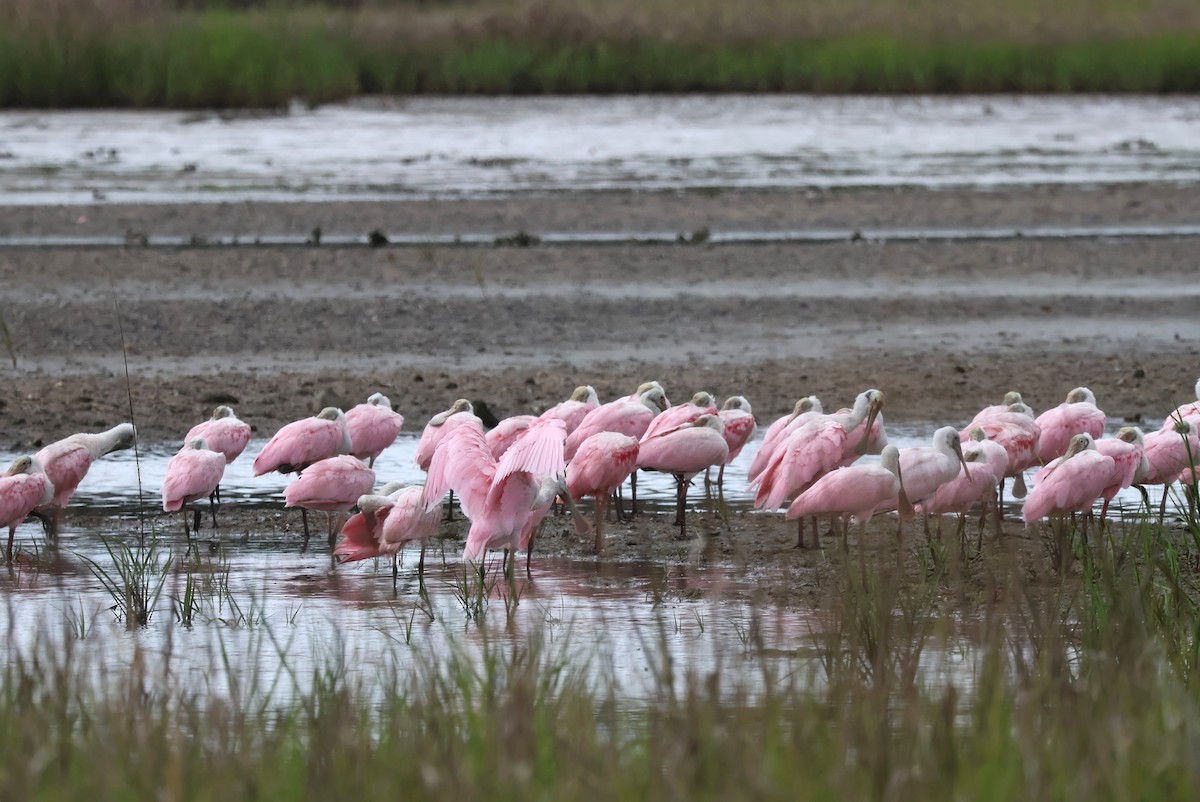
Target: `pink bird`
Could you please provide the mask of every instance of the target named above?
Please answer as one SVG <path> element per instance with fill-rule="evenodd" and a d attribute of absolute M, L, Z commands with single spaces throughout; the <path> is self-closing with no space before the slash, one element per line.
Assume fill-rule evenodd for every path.
<path fill-rule="evenodd" d="M 56 537 L 62 509 L 66 506 L 93 463 L 97 459 L 118 450 L 128 449 L 134 445 L 136 434 L 132 424 L 124 423 L 102 433 L 79 433 L 53 443 L 40 450 L 36 455 L 54 489 L 54 496 L 51 502 L 39 505 L 39 510 L 52 505 L 49 528 L 52 537 Z"/>
<path fill-rule="evenodd" d="M 605 543 L 602 528 L 608 504 L 611 497 L 636 467 L 639 450 L 638 439 L 614 432 L 600 432 L 591 436 L 580 445 L 566 469 L 566 482 L 569 493 L 575 500 L 589 495 L 595 498 L 594 532 L 596 554 L 604 553 Z"/>
<path fill-rule="evenodd" d="M 538 418 L 531 415 L 521 415 L 507 418 L 500 421 L 496 426 L 486 433 L 485 438 L 493 457 L 499 460 L 508 449 L 527 433 L 530 427 Z"/>
<path fill-rule="evenodd" d="M 187 526 L 188 511 L 185 506 L 205 497 L 209 497 L 213 528 L 217 527 L 214 503 L 212 497 L 222 478 L 227 462 L 223 453 L 209 450 L 204 437 L 194 437 L 168 462 L 161 490 L 164 511 L 170 512 L 179 510 L 183 512 L 186 536 L 190 539 L 191 535 Z M 198 523 L 200 512 L 197 507 L 195 514 Z"/>
<path fill-rule="evenodd" d="M 463 556 L 466 561 L 479 562 L 487 549 L 502 549 L 514 551 L 524 545 L 529 560 L 535 528 L 557 494 L 567 495 L 562 479 L 565 472 L 563 445 L 566 438 L 565 427 L 560 420 L 550 419 L 535 422 L 524 436 L 497 461 L 492 456 L 484 435 L 473 427 L 460 426 L 443 441 L 434 453 L 424 494 L 426 508 L 436 505 L 449 489 L 459 493 L 463 511 L 471 521 Z"/>
<path fill-rule="evenodd" d="M 715 399 L 710 393 L 701 391 L 696 393 L 687 403 L 668 408 L 652 420 L 640 439 L 644 442 L 661 432 L 676 428 L 682 424 L 693 422 L 704 414 L 716 415 L 718 411 L 715 406 Z"/>
<path fill-rule="evenodd" d="M 227 464 L 234 462 L 244 451 L 252 436 L 252 430 L 250 425 L 238 419 L 231 407 L 222 405 L 215 408 L 210 419 L 192 427 L 184 439 L 181 449 L 186 449 L 191 442 L 197 438 L 203 438 L 209 450 L 223 454 Z M 220 485 L 214 491 L 212 501 L 216 504 L 220 503 Z M 198 528 L 200 517 L 198 513 L 195 520 Z"/>
<path fill-rule="evenodd" d="M 1040 473 L 1024 504 L 1022 515 L 1027 524 L 1048 516 L 1090 511 L 1093 504 L 1101 495 L 1110 482 L 1115 467 L 1113 459 L 1096 450 L 1095 441 L 1089 433 L 1081 433 L 1073 436 L 1061 461 L 1051 470 Z M 1083 531 L 1086 538 L 1086 517 Z"/>
<path fill-rule="evenodd" d="M 1013 495 L 1019 499 L 1025 497 L 1027 490 L 1024 479 L 1024 471 L 1041 464 L 1038 448 L 1041 431 L 1033 416 L 1032 409 L 1021 403 L 1015 403 L 1002 411 L 988 407 L 989 415 L 978 414 L 972 424 L 960 431 L 960 438 L 965 442 L 973 428 L 981 428 L 989 439 L 1004 448 L 1008 456 L 1008 466 L 1006 476 L 1014 478 Z M 1016 394 L 1010 392 L 1006 398 Z M 1000 489 L 1004 487 L 1002 479 Z"/>
<path fill-rule="evenodd" d="M 996 490 L 1008 470 L 1008 454 L 1002 446 L 987 439 L 984 429 L 977 426 L 971 430 L 969 439 L 962 443 L 963 462 L 971 467 L 969 471 L 958 472 L 954 478 L 938 487 L 932 498 L 920 506 L 915 512 L 934 515 L 959 514 L 958 536 L 962 537 L 965 530 L 967 512 L 977 503 L 982 505 L 985 515 L 989 501 L 995 509 L 997 537 L 1001 534 L 1001 521 L 997 505 Z M 982 537 L 983 521 L 981 516 L 980 527 L 980 543 Z"/>
<path fill-rule="evenodd" d="M 351 441 L 345 415 L 341 410 L 328 406 L 316 416 L 289 423 L 283 427 L 268 441 L 254 461 L 254 475 L 259 476 L 272 472 L 284 474 L 295 472 L 300 473 L 314 463 L 336 456 L 347 454 L 351 451 Z"/>
<path fill-rule="evenodd" d="M 723 431 L 723 424 L 720 418 L 712 414 L 703 414 L 694 421 L 680 424 L 677 428 L 661 432 L 653 437 L 641 440 L 636 464 L 638 468 L 674 474 L 678 485 L 676 522 L 680 527 L 682 536 L 686 536 L 686 520 L 685 515 L 686 491 L 692 477 L 712 466 L 723 464 L 729 454 Z"/>
<path fill-rule="evenodd" d="M 1039 451 L 1041 459 L 1047 462 L 1064 454 L 1072 437 L 1077 434 L 1087 433 L 1095 440 L 1103 435 L 1107 415 L 1096 407 L 1094 394 L 1087 387 L 1077 387 L 1068 394 L 1064 403 L 1045 412 L 1035 419 L 1040 430 Z"/>
<path fill-rule="evenodd" d="M 433 416 L 424 429 L 418 443 L 414 459 L 417 466 L 423 471 L 428 472 L 433 455 L 439 444 L 457 426 L 468 422 L 477 423 L 482 433 L 482 422 L 474 413 L 473 406 L 468 400 L 459 398 L 453 403 L 450 408 Z"/>
<path fill-rule="evenodd" d="M 884 394 L 874 388 L 859 394 L 852 410 L 846 414 L 827 415 L 816 418 L 795 431 L 776 447 L 767 466 L 758 477 L 755 507 L 761 509 L 775 509 L 805 490 L 823 474 L 853 462 L 868 446 L 868 435 L 884 403 Z"/>
<path fill-rule="evenodd" d="M 310 510 L 327 512 L 328 518 L 328 541 L 330 549 L 334 548 L 337 532 L 335 528 L 333 514 L 345 512 L 351 509 L 361 496 L 369 494 L 375 483 L 375 473 L 359 459 L 350 455 L 339 455 L 315 462 L 307 467 L 302 474 L 285 489 L 285 507 L 300 507 Z"/>
<path fill-rule="evenodd" d="M 568 400 L 562 402 L 544 411 L 539 418 L 556 418 L 563 421 L 568 435 L 572 434 L 589 412 L 597 408 L 600 404 L 595 390 L 590 386 L 578 386 Z"/>
<path fill-rule="evenodd" d="M 719 491 L 723 492 L 723 482 L 725 467 L 738 457 L 746 444 L 753 436 L 757 428 L 748 400 L 742 396 L 734 396 L 727 399 L 718 414 L 724 426 L 723 432 L 729 451 L 726 461 L 719 467 L 717 482 Z M 705 471 L 705 484 L 707 489 L 710 483 L 708 471 Z"/>
<path fill-rule="evenodd" d="M 977 413 L 969 425 L 963 429 L 964 434 L 974 427 L 985 421 L 995 415 L 1008 413 L 1013 404 L 1023 404 L 1023 400 L 1020 392 L 1014 391 L 1010 391 L 1005 394 L 1002 404 L 997 405 L 993 405 L 985 407 Z"/>
<path fill-rule="evenodd" d="M 1122 427 L 1113 438 L 1107 438 L 1096 441 L 1096 448 L 1098 452 L 1114 459 L 1114 469 L 1109 483 L 1101 494 L 1103 500 L 1100 521 L 1103 527 L 1111 500 L 1122 490 L 1143 481 L 1149 469 L 1149 465 L 1145 453 L 1145 443 L 1144 434 L 1139 427 Z"/>
<path fill-rule="evenodd" d="M 1193 419 L 1186 418 L 1182 420 L 1176 420 L 1172 428 L 1155 431 L 1144 437 L 1144 452 L 1147 462 L 1147 471 L 1142 483 L 1148 485 L 1164 485 L 1160 504 L 1160 522 L 1165 516 L 1165 509 L 1170 485 L 1176 481 L 1182 481 L 1186 484 L 1195 484 L 1194 468 L 1200 464 L 1200 428 Z"/>
<path fill-rule="evenodd" d="M 422 576 L 427 542 L 438 530 L 440 516 L 436 507 L 428 511 L 423 501 L 423 486 L 408 486 L 380 495 L 364 495 L 358 499 L 359 512 L 352 516 L 342 528 L 343 539 L 334 552 L 334 556 L 342 562 L 352 562 L 386 555 L 391 558 L 394 587 L 398 576 L 399 552 L 408 542 L 421 541 L 421 554 L 418 565 L 418 576 Z"/>
<path fill-rule="evenodd" d="M 38 457 L 22 456 L 16 459 L 0 479 L 0 528 L 8 527 L 7 560 L 12 562 L 15 530 L 37 507 L 50 504 L 54 496 L 54 488 Z"/>
<path fill-rule="evenodd" d="M 655 417 L 670 408 L 662 388 L 655 381 L 642 386 L 647 388 L 634 400 L 620 399 L 598 407 L 587 415 L 576 430 L 566 440 L 565 455 L 568 462 L 572 459 L 581 443 L 596 433 L 610 431 L 641 439 Z M 630 476 L 632 513 L 637 514 L 637 469 Z M 618 500 L 618 516 L 620 513 L 620 504 Z"/>
<path fill-rule="evenodd" d="M 796 548 L 805 548 L 803 537 L 803 522 L 805 517 L 851 517 L 859 526 L 860 567 L 865 570 L 863 563 L 863 548 L 866 524 L 877 511 L 888 506 L 895 506 L 899 498 L 902 509 L 907 509 L 907 500 L 903 498 L 899 450 L 891 445 L 884 447 L 879 464 L 854 465 L 835 469 L 823 475 L 796 497 L 786 512 L 786 519 L 799 521 L 799 537 Z M 820 547 L 818 534 L 814 547 Z"/>
<path fill-rule="evenodd" d="M 1176 421 L 1192 418 L 1200 418 L 1200 380 L 1198 380 L 1195 386 L 1195 390 L 1196 400 L 1182 404 L 1169 414 L 1165 420 L 1161 428 L 1165 430 L 1170 429 Z"/>
<path fill-rule="evenodd" d="M 365 403 L 356 405 L 345 413 L 346 422 L 351 441 L 350 454 L 367 463 L 370 468 L 380 454 L 394 443 L 403 426 L 404 420 L 403 416 L 393 410 L 390 400 L 380 393 L 373 393 Z"/>
<path fill-rule="evenodd" d="M 906 448 L 900 451 L 900 462 L 905 492 L 913 507 L 914 514 L 919 506 L 922 511 L 926 534 L 929 535 L 928 518 L 930 512 L 929 508 L 939 488 L 957 477 L 961 468 L 970 477 L 971 472 L 965 461 L 958 432 L 953 426 L 939 428 L 933 435 L 930 446 Z M 901 511 L 897 527 L 897 537 L 901 537 L 901 522 L 911 516 Z"/>
<path fill-rule="evenodd" d="M 768 464 L 775 449 L 787 436 L 805 424 L 823 414 L 821 403 L 815 395 L 799 399 L 794 405 L 793 412 L 778 419 L 769 426 L 764 436 L 763 440 L 748 469 L 747 478 L 750 483 L 756 481 Z"/>
<path fill-rule="evenodd" d="M 227 464 L 233 463 L 244 451 L 252 436 L 252 430 L 250 425 L 238 419 L 231 407 L 223 405 L 214 408 L 210 419 L 194 426 L 190 429 L 183 441 L 183 448 L 188 448 L 190 443 L 197 438 L 203 438 L 209 450 L 223 454 Z"/>

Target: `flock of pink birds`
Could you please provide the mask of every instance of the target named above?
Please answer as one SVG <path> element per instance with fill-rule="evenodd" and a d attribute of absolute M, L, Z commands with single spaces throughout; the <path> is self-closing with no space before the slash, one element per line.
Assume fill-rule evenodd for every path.
<path fill-rule="evenodd" d="M 385 485 L 376 493 L 375 459 L 397 439 L 405 420 L 380 393 L 346 412 L 332 407 L 279 429 L 254 459 L 255 476 L 273 472 L 298 475 L 285 490 L 286 506 L 303 509 L 307 537 L 307 510 L 329 513 L 329 546 L 342 562 L 390 555 L 395 577 L 397 553 L 410 541 L 424 543 L 438 530 L 444 498 L 455 493 L 470 524 L 463 558 L 477 563 L 488 550 L 531 551 L 538 526 L 558 500 L 572 511 L 578 533 L 593 531 L 597 553 L 604 550 L 603 527 L 610 501 L 628 481 L 635 513 L 637 470 L 671 473 L 678 482 L 676 522 L 686 533 L 685 497 L 692 478 L 717 468 L 719 486 L 725 469 L 753 437 L 757 426 L 747 399 L 734 395 L 718 411 L 711 393 L 698 392 L 686 403 L 672 406 L 659 382 L 648 382 L 631 395 L 601 405 L 592 387 L 578 387 L 570 398 L 538 414 L 507 418 L 489 431 L 463 398 L 432 418 L 423 430 L 414 459 L 427 476 L 424 486 Z M 871 389 L 859 394 L 852 407 L 826 415 L 816 397 L 800 398 L 792 412 L 772 423 L 747 470 L 757 509 L 775 510 L 787 504 L 786 517 L 798 521 L 798 547 L 805 547 L 805 519 L 813 520 L 813 546 L 818 547 L 817 518 L 864 525 L 879 511 L 897 510 L 899 522 L 918 516 L 965 514 L 976 505 L 993 506 L 999 519 L 1004 482 L 1011 477 L 1026 522 L 1089 511 L 1101 500 L 1101 521 L 1112 498 L 1124 487 L 1180 482 L 1195 485 L 1194 455 L 1200 454 L 1200 381 L 1196 383 L 1196 399 L 1171 411 L 1161 429 L 1147 434 L 1132 426 L 1103 439 L 1106 417 L 1088 388 L 1074 388 L 1062 404 L 1036 417 L 1017 392 L 980 411 L 964 429 L 939 428 L 929 446 L 900 449 L 888 444 L 882 417 L 884 393 Z M 56 533 L 61 513 L 94 459 L 134 444 L 134 426 L 123 423 L 106 433 L 74 435 L 16 460 L 0 480 L 0 526 L 9 527 L 8 558 L 12 560 L 14 529 L 32 515 Z M 164 510 L 199 516 L 196 501 L 217 501 L 225 466 L 239 458 L 251 439 L 251 429 L 226 405 L 186 434 L 182 449 L 170 460 L 161 490 Z M 595 498 L 594 524 L 574 510 L 574 499 Z M 857 464 L 861 455 L 880 454 L 879 463 Z M 1026 493 L 1025 471 L 1038 468 Z M 356 506 L 358 511 L 339 528 L 336 523 Z"/>

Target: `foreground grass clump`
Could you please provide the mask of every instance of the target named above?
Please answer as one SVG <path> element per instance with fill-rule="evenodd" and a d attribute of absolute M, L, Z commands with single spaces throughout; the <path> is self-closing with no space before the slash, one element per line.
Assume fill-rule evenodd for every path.
<path fill-rule="evenodd" d="M 757 0 L 739 4 L 573 0 L 534 2 L 223 3 L 126 0 L 92 6 L 57 0 L 0 0 L 0 106 L 246 107 L 283 105 L 295 97 L 315 104 L 363 93 L 558 93 L 788 91 L 823 92 L 1200 92 L 1200 12 L 1195 5 L 1167 0 L 1112 0 L 1098 4 L 1072 0 L 1053 4 L 1022 0 L 1000 5 L 968 0 L 947 3 L 876 0 L 861 4 L 802 4 Z"/>
<path fill-rule="evenodd" d="M 598 634 L 550 630 L 521 635 L 482 626 L 487 617 L 511 614 L 507 606 L 468 620 L 466 638 L 482 644 L 480 657 L 456 650 L 440 658 L 417 637 L 381 637 L 361 663 L 336 645 L 318 665 L 291 665 L 284 640 L 264 627 L 257 652 L 233 654 L 217 638 L 209 669 L 198 679 L 184 670 L 172 644 L 178 625 L 162 617 L 136 632 L 19 627 L 10 617 L 0 690 L 0 799 L 574 799 L 1196 799 L 1200 793 L 1200 617 L 1196 539 L 1140 519 L 1088 545 L 1069 532 L 1055 539 L 1060 569 L 1052 586 L 1027 584 L 1026 570 L 998 544 L 973 567 L 953 551 L 914 545 L 906 560 L 873 557 L 863 580 L 856 559 L 831 550 L 834 571 L 815 599 L 813 624 L 783 656 L 765 647 L 753 620 L 744 627 L 743 647 L 696 671 L 675 665 L 667 655 L 668 620 L 644 635 L 645 664 L 623 672 L 592 643 Z M 644 699 L 628 681 L 631 674 L 648 683 Z"/>

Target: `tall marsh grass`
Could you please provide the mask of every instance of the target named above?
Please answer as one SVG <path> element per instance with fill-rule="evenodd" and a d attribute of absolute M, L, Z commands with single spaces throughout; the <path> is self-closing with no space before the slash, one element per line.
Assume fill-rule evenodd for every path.
<path fill-rule="evenodd" d="M 1147 515 L 1085 543 L 1072 536 L 1070 568 L 1039 584 L 1009 551 L 995 546 L 971 581 L 946 567 L 874 557 L 864 582 L 854 558 L 837 563 L 813 600 L 813 625 L 782 656 L 764 644 L 755 621 L 739 626 L 743 645 L 701 669 L 673 664 L 662 644 L 671 635 L 666 610 L 644 637 L 644 662 L 622 653 L 623 672 L 595 646 L 603 633 L 497 631 L 471 619 L 448 626 L 481 648 L 440 657 L 424 642 L 428 629 L 371 643 L 365 663 L 332 636 L 326 659 L 298 666 L 268 627 L 258 629 L 257 652 L 235 655 L 221 645 L 199 685 L 180 670 L 170 634 L 180 625 L 163 616 L 133 635 L 99 628 L 57 637 L 51 624 L 31 638 L 10 624 L 0 683 L 0 799 L 610 799 L 869 799 L 892 800 L 1196 799 L 1200 793 L 1200 579 L 1196 534 L 1161 527 Z M 630 673 L 647 679 L 649 695 L 631 694 Z M 149 647 L 145 634 L 163 634 Z"/>
<path fill-rule="evenodd" d="M 0 0 L 0 95 L 0 106 L 249 107 L 282 106 L 295 97 L 316 104 L 363 93 L 521 94 L 708 91 L 917 92 L 1181 92 L 1200 91 L 1200 6 L 1173 0 L 1129 0 L 989 3 L 973 0 L 946 3 L 875 0 L 859 4 L 805 4 L 758 0 L 742 3 L 612 0 L 563 0 L 559 2 L 190 3 L 161 0 L 114 0 L 109 4 L 22 0 Z"/>

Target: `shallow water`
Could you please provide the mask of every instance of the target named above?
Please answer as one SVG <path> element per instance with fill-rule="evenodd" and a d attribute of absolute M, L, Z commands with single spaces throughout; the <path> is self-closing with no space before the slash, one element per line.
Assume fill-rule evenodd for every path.
<path fill-rule="evenodd" d="M 903 185 L 992 187 L 1028 183 L 1192 182 L 1200 180 L 1200 97 L 818 97 L 798 95 L 718 96 L 367 99 L 310 110 L 295 107 L 285 114 L 235 115 L 132 111 L 0 112 L 0 193 L 8 204 L 89 203 L 97 200 L 147 202 L 465 197 L 527 191 L 738 188 L 814 188 Z"/>

